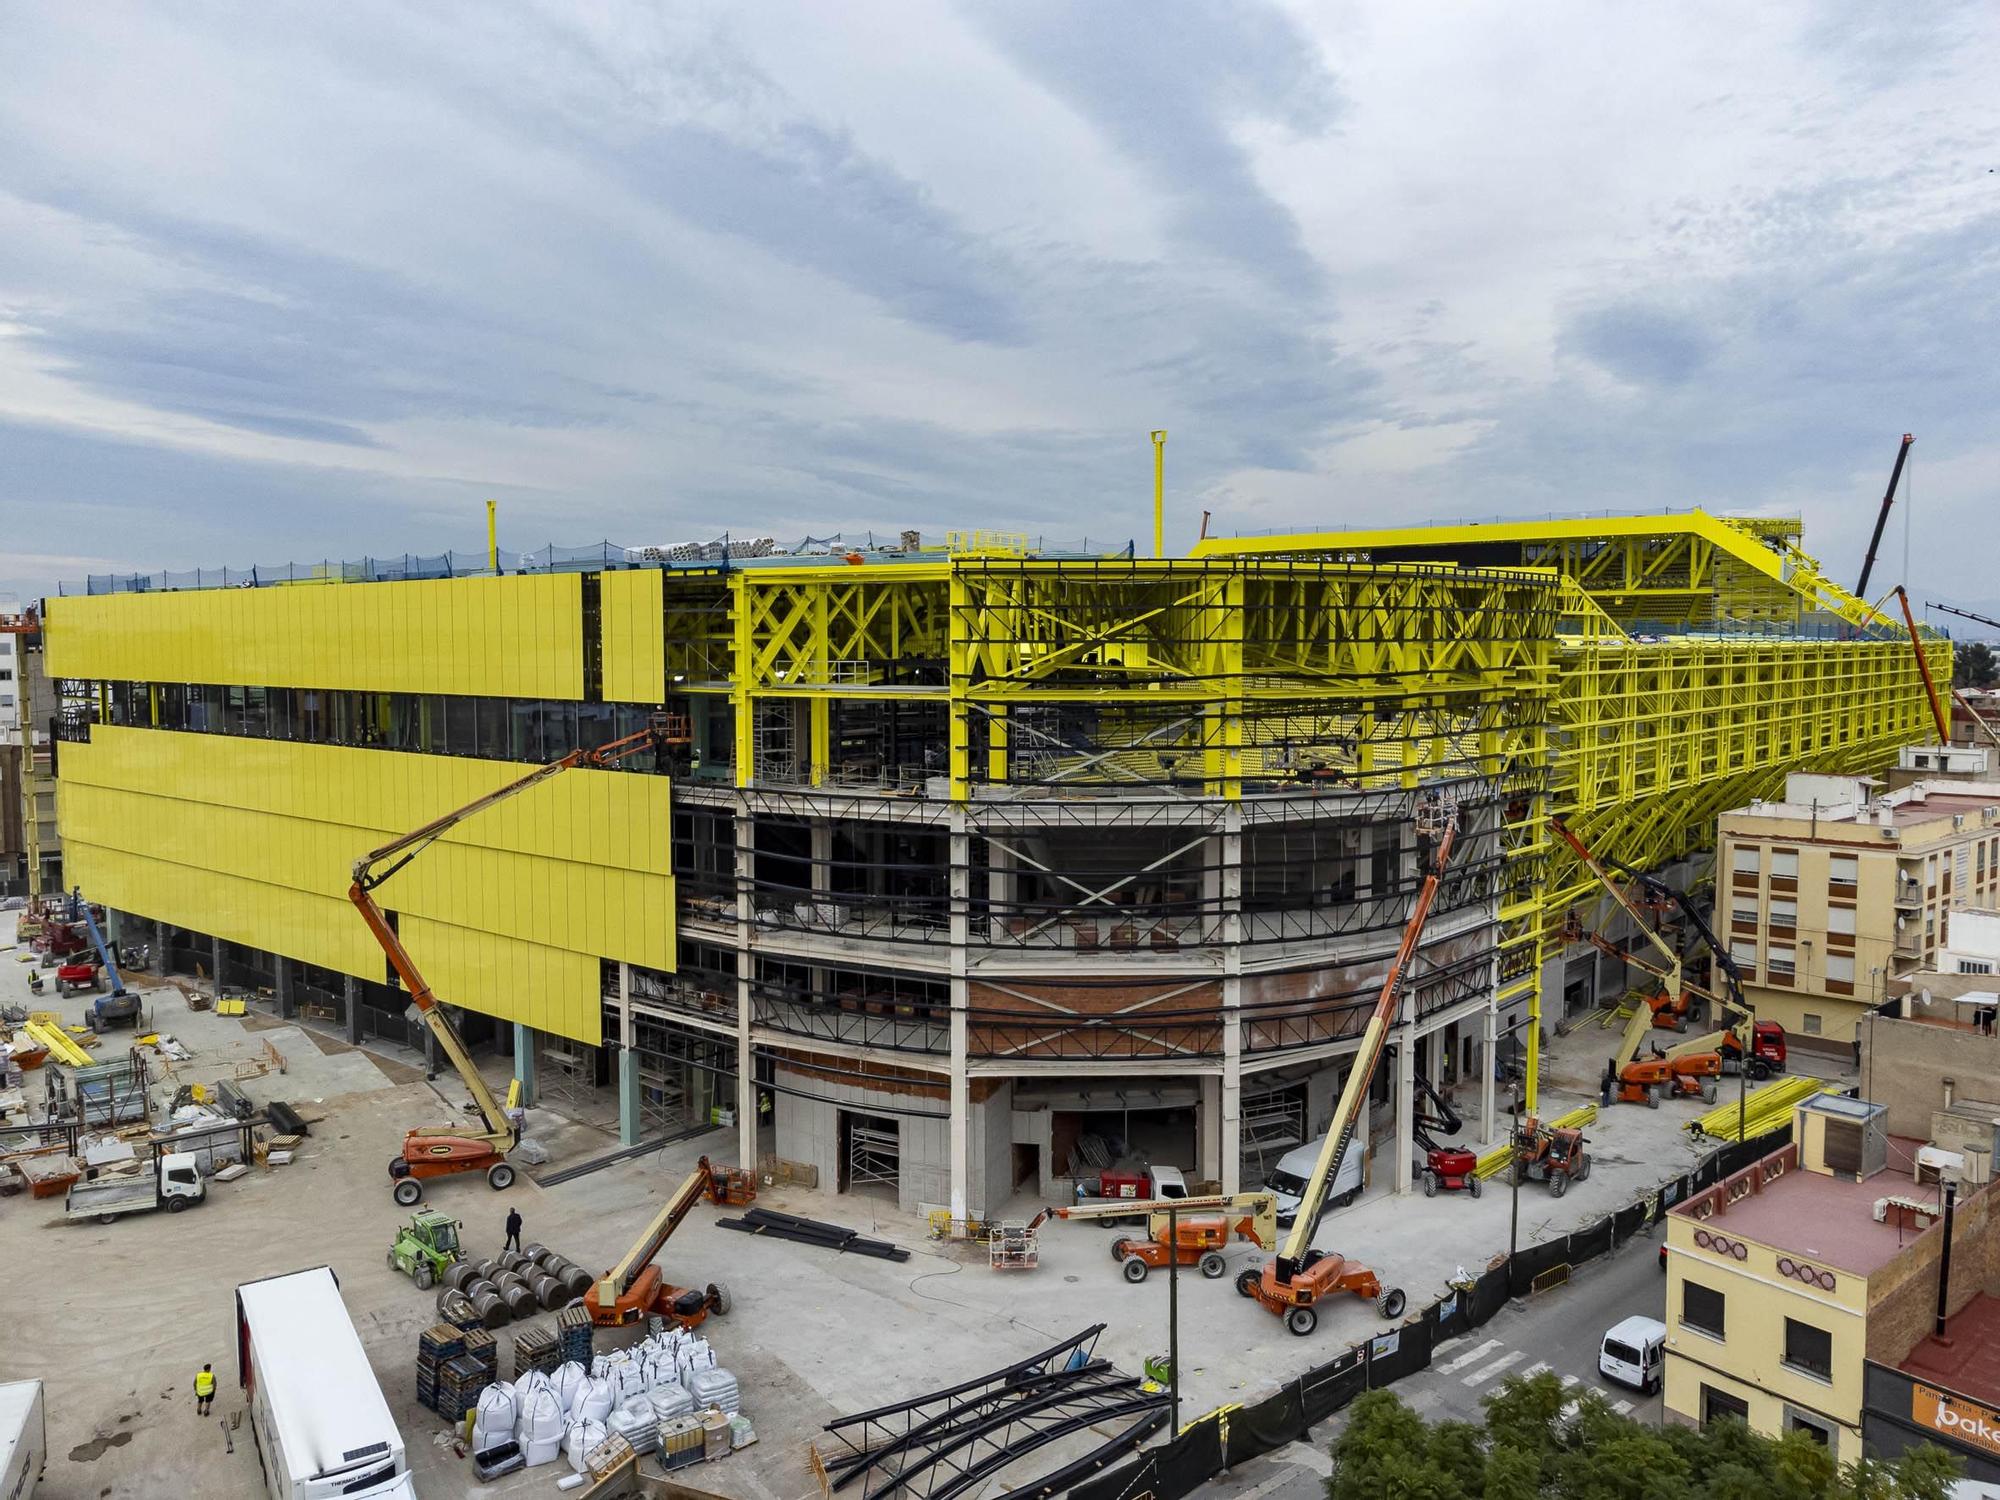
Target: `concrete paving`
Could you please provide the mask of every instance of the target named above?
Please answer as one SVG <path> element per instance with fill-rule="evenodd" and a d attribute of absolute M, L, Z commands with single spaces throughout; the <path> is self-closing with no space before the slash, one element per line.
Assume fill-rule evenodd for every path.
<path fill-rule="evenodd" d="M 256 1016 L 241 1020 L 192 1011 L 166 991 L 154 998 L 156 1024 L 196 1051 L 180 1077 L 211 1082 L 274 1041 L 289 1071 L 242 1084 L 255 1100 L 277 1095 L 325 1113 L 297 1162 L 217 1186 L 196 1212 L 69 1226 L 56 1204 L 20 1196 L 0 1201 L 0 1287 L 8 1315 L 0 1377 L 45 1379 L 52 1449 L 48 1496 L 155 1496 L 170 1473 L 177 1493 L 253 1494 L 257 1463 L 240 1431 L 232 1454 L 222 1425 L 195 1419 L 190 1380 L 204 1360 L 224 1373 L 216 1413 L 240 1411 L 233 1375 L 232 1290 L 241 1280 L 331 1264 L 410 1448 L 423 1495 L 545 1494 L 556 1471 L 546 1467 L 479 1489 L 413 1395 L 417 1334 L 435 1321 L 434 1298 L 388 1270 L 383 1257 L 403 1213 L 390 1200 L 385 1167 L 406 1129 L 457 1103 L 449 1078 L 434 1088 L 404 1061 L 362 1053 Z M 661 1258 L 670 1281 L 727 1283 L 737 1306 L 705 1330 L 742 1384 L 762 1442 L 694 1476 L 700 1487 L 757 1500 L 815 1495 L 806 1442 L 826 1419 L 982 1373 L 1100 1320 L 1110 1324 L 1100 1350 L 1131 1371 L 1167 1346 L 1165 1277 L 1127 1285 L 1107 1253 L 1112 1232 L 1089 1224 L 1047 1224 L 1039 1271 L 994 1273 L 981 1246 L 931 1243 L 920 1220 L 874 1198 L 779 1187 L 760 1204 L 837 1221 L 910 1248 L 907 1264 L 853 1258 L 718 1229 L 716 1210 L 698 1208 Z M 733 1136 L 718 1131 L 548 1190 L 524 1178 L 504 1196 L 465 1178 L 433 1185 L 429 1202 L 461 1216 L 474 1255 L 499 1248 L 506 1207 L 520 1207 L 528 1234 L 593 1270 L 614 1262 L 703 1151 L 733 1152 Z M 1181 1280 L 1185 1415 L 1251 1398 L 1382 1326 L 1373 1308 L 1355 1300 L 1328 1310 L 1316 1335 L 1302 1340 L 1233 1290 L 1233 1271 L 1266 1258 L 1248 1246 L 1229 1254 L 1230 1278 Z M 1378 1189 L 1326 1220 L 1316 1243 L 1362 1258 L 1408 1292 L 1412 1313 L 1436 1295 L 1458 1266 L 1477 1271 L 1508 1246 L 1511 1194 L 1493 1187 L 1482 1196 L 1398 1197 Z M 1698 1159 L 1682 1128 L 1700 1105 L 1671 1102 L 1659 1110 L 1615 1108 L 1590 1131 L 1599 1162 L 1590 1179 L 1558 1202 L 1533 1185 L 1519 1195 L 1522 1244 L 1592 1222 Z M 539 1110 L 530 1125 L 559 1164 L 599 1154 L 615 1142 Z M 83 1000 L 28 999 L 24 967 L 0 953 L 0 1000 L 82 1016 Z M 1055 1449 L 1015 1482 L 1079 1450 Z M 500 1330 L 503 1373 L 510 1370 L 511 1330 Z M 1550 1115 L 1582 1098 L 1545 1097 Z M 1022 1199 L 1007 1212 L 1027 1218 L 1040 1206 Z"/>

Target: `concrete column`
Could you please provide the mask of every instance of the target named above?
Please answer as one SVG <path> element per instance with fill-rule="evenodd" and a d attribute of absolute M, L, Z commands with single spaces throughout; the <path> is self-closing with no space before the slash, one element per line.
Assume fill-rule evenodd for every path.
<path fill-rule="evenodd" d="M 620 1050 L 618 1058 L 619 1132 L 621 1146 L 635 1146 L 640 1140 L 641 1100 L 640 1065 L 635 1045 L 635 1028 L 631 1005 L 629 964 L 620 962 L 619 972 Z"/>
<path fill-rule="evenodd" d="M 1220 1120 L 1221 1098 L 1221 1079 L 1214 1075 L 1205 1075 L 1198 1080 L 1199 1094 L 1198 1127 L 1198 1173 L 1202 1178 L 1219 1182 L 1221 1178 Z"/>
<path fill-rule="evenodd" d="M 538 1087 L 534 1029 L 522 1023 L 513 1023 L 513 1075 L 520 1085 L 520 1106 L 524 1108 L 532 1107 L 538 1103 Z"/>
<path fill-rule="evenodd" d="M 1010 847 L 999 841 L 988 839 L 988 906 L 993 915 L 990 920 L 988 941 L 997 945 L 1009 943 L 1008 923 L 1017 915 L 1012 909 L 1017 896 L 1017 865 Z"/>
<path fill-rule="evenodd" d="M 1495 1074 L 1497 1062 L 1498 1018 L 1497 1004 L 1489 998 L 1488 1008 L 1482 1015 L 1481 1041 L 1478 1051 L 1480 1075 L 1479 1102 L 1482 1140 L 1489 1144 L 1496 1142 L 1499 1134 L 1496 1119 L 1496 1093 Z"/>
<path fill-rule="evenodd" d="M 737 1068 L 736 1107 L 740 1165 L 754 1170 L 757 1157 L 756 1076 L 752 1034 L 752 1009 L 751 990 L 754 960 L 750 945 L 755 921 L 751 887 L 754 877 L 753 822 L 748 809 L 748 793 L 739 791 L 735 821 L 735 866 L 737 878 Z"/>
<path fill-rule="evenodd" d="M 1220 1180 L 1224 1194 L 1239 1192 L 1242 1156 L 1241 1127 L 1242 1031 L 1241 1023 L 1243 926 L 1241 909 L 1242 807 L 1232 803 L 1224 806 L 1220 850 L 1220 888 L 1223 953 L 1222 1003 L 1223 1073 L 1220 1082 L 1219 1136 Z"/>
<path fill-rule="evenodd" d="M 274 956 L 274 975 L 276 996 L 280 1018 L 288 1020 L 295 1018 L 297 1010 L 295 991 L 295 970 L 293 962 L 284 956 Z"/>
<path fill-rule="evenodd" d="M 361 982 L 356 976 L 344 976 L 344 1001 L 346 1037 L 351 1044 L 360 1044 L 362 1037 L 360 1010 L 361 1006 Z"/>
<path fill-rule="evenodd" d="M 1395 1035 L 1395 1069 L 1392 1097 L 1395 1112 L 1393 1182 L 1397 1196 L 1407 1195 L 1412 1191 L 1414 1087 L 1416 1064 L 1416 1046 L 1412 1027 L 1407 1024 L 1397 1028 Z"/>
<path fill-rule="evenodd" d="M 950 825 L 948 878 L 950 955 L 949 999 L 950 1012 L 949 1139 L 950 1207 L 954 1220 L 970 1217 L 969 983 L 968 974 L 970 834 L 965 806 L 960 804 L 953 806 Z"/>
<path fill-rule="evenodd" d="M 222 954 L 223 940 L 218 936 L 211 936 L 210 941 L 210 959 L 212 984 L 216 998 L 220 1000 L 222 993 Z"/>
<path fill-rule="evenodd" d="M 153 924 L 154 966 L 153 972 L 163 978 L 169 973 L 170 965 L 168 943 L 168 926 L 165 922 L 156 920 Z"/>

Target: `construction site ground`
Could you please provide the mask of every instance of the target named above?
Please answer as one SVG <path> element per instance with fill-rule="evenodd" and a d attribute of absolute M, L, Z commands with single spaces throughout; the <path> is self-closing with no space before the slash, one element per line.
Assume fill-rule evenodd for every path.
<path fill-rule="evenodd" d="M 392 1203 L 385 1169 L 407 1127 L 447 1117 L 459 1100 L 450 1077 L 429 1085 L 418 1068 L 258 1014 L 236 1019 L 190 1008 L 179 989 L 148 987 L 151 1024 L 193 1054 L 162 1087 L 253 1073 L 274 1046 L 286 1068 L 238 1084 L 257 1103 L 279 1097 L 319 1119 L 295 1162 L 211 1186 L 209 1201 L 188 1213 L 69 1225 L 58 1202 L 19 1195 L 0 1201 L 0 1252 L 8 1330 L 0 1352 L 0 1378 L 45 1380 L 51 1452 L 45 1495 L 109 1500 L 174 1492 L 224 1496 L 260 1490 L 248 1429 L 228 1430 L 242 1403 L 236 1385 L 232 1290 L 240 1281 L 330 1264 L 410 1449 L 419 1492 L 427 1496 L 546 1494 L 567 1465 L 537 1468 L 482 1488 L 413 1390 L 418 1333 L 437 1321 L 433 1298 L 387 1268 L 384 1255 L 405 1212 Z M 827 1419 L 958 1382 L 1104 1321 L 1101 1351 L 1130 1372 L 1168 1347 L 1166 1277 L 1126 1284 L 1109 1255 L 1112 1230 L 1053 1221 L 1042 1230 L 1040 1269 L 995 1273 L 983 1245 L 931 1242 L 925 1222 L 882 1199 L 781 1186 L 763 1192 L 760 1205 L 839 1222 L 909 1248 L 906 1264 L 860 1258 L 719 1229 L 720 1210 L 699 1206 L 660 1258 L 670 1282 L 727 1284 L 734 1306 L 703 1329 L 740 1382 L 759 1443 L 682 1476 L 703 1489 L 760 1500 L 816 1495 L 807 1446 Z M 460 1216 L 474 1256 L 500 1249 L 506 1209 L 519 1208 L 526 1233 L 593 1271 L 615 1262 L 700 1154 L 733 1159 L 734 1133 L 718 1130 L 548 1189 L 524 1178 L 504 1195 L 471 1178 L 433 1183 L 427 1203 Z M 1324 1310 L 1318 1333 L 1302 1340 L 1233 1289 L 1234 1270 L 1265 1258 L 1247 1245 L 1229 1252 L 1230 1277 L 1180 1279 L 1184 1418 L 1258 1394 L 1384 1326 L 1372 1307 L 1353 1299 Z M 1397 1196 L 1378 1188 L 1325 1220 L 1316 1243 L 1362 1259 L 1408 1293 L 1412 1314 L 1435 1296 L 1458 1266 L 1475 1272 L 1507 1248 L 1511 1194 L 1499 1178 L 1482 1195 Z M 1520 1190 L 1518 1233 L 1523 1244 L 1590 1222 L 1683 1170 L 1702 1153 L 1683 1128 L 1700 1104 L 1673 1101 L 1657 1110 L 1616 1106 L 1589 1129 L 1597 1169 L 1561 1201 L 1536 1184 Z M 616 1148 L 603 1132 L 536 1109 L 528 1133 L 550 1150 L 547 1172 Z M 30 997 L 24 964 L 0 952 L 0 1001 L 82 1018 L 87 998 Z M 1586 1079 L 1597 1035 L 1558 1039 L 1549 1076 Z M 1094 1436 L 1034 1455 L 991 1488 L 1012 1487 L 1103 1440 Z M 220 1373 L 215 1414 L 196 1417 L 191 1382 L 204 1361 Z M 1576 1088 L 1544 1090 L 1543 1113 L 1555 1114 L 1586 1099 Z M 512 1327 L 499 1329 L 502 1374 L 511 1372 Z M 1027 1219 L 1041 1206 L 1023 1198 L 1000 1213 Z M 634 1334 L 599 1334 L 599 1349 Z M 128 1032 L 94 1050 L 130 1045 Z"/>

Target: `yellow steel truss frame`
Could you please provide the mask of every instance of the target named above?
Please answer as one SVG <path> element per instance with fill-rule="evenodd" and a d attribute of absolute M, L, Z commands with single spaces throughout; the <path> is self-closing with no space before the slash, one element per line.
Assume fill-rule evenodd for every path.
<path fill-rule="evenodd" d="M 1727 520 L 1696 511 L 1680 515 L 1492 524 L 1213 540 L 1197 545 L 1196 556 L 1313 556 L 1372 560 L 1502 558 L 1557 570 L 1562 585 L 1553 689 L 1546 697 L 1550 775 L 1546 803 L 1594 848 L 1642 868 L 1711 848 L 1718 813 L 1780 790 L 1788 770 L 1864 773 L 1888 764 L 1899 746 L 1927 734 L 1928 712 L 1914 652 L 1900 624 L 1834 584 L 1798 545 L 1795 520 Z M 1502 999 L 1527 998 L 1531 1019 L 1526 1104 L 1535 1108 L 1542 961 L 1562 948 L 1560 933 L 1571 906 L 1595 895 L 1595 884 L 1570 851 L 1510 816 L 1513 858 L 1529 873 L 1508 885 L 1515 898 L 1503 906 Z M 1923 646 L 1934 673 L 1950 679 L 1950 643 L 1927 633 Z M 1642 634 L 1641 620 L 1708 625 L 1709 633 Z"/>

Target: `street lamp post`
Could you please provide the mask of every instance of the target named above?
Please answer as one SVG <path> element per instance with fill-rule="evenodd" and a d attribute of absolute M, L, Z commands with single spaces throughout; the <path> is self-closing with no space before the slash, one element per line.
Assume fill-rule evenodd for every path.
<path fill-rule="evenodd" d="M 1511 1282 L 1511 1261 L 1515 1253 L 1517 1244 L 1521 1175 L 1518 1158 L 1519 1144 L 1519 1115 L 1521 1100 L 1521 1091 L 1517 1081 L 1510 1089 L 1511 1126 L 1508 1143 L 1510 1155 L 1508 1167 L 1511 1187 L 1509 1250 L 1509 1274 Z M 1507 1034 L 1511 1042 L 1518 1031 L 1521 1023 L 1518 1016 Z"/>
<path fill-rule="evenodd" d="M 1169 1349 L 1170 1435 L 1177 1436 L 1180 1430 L 1180 1389 L 1178 1347 L 1178 1210 L 1170 1206 L 1167 1211 L 1169 1229 L 1168 1246 L 1170 1320 Z"/>

